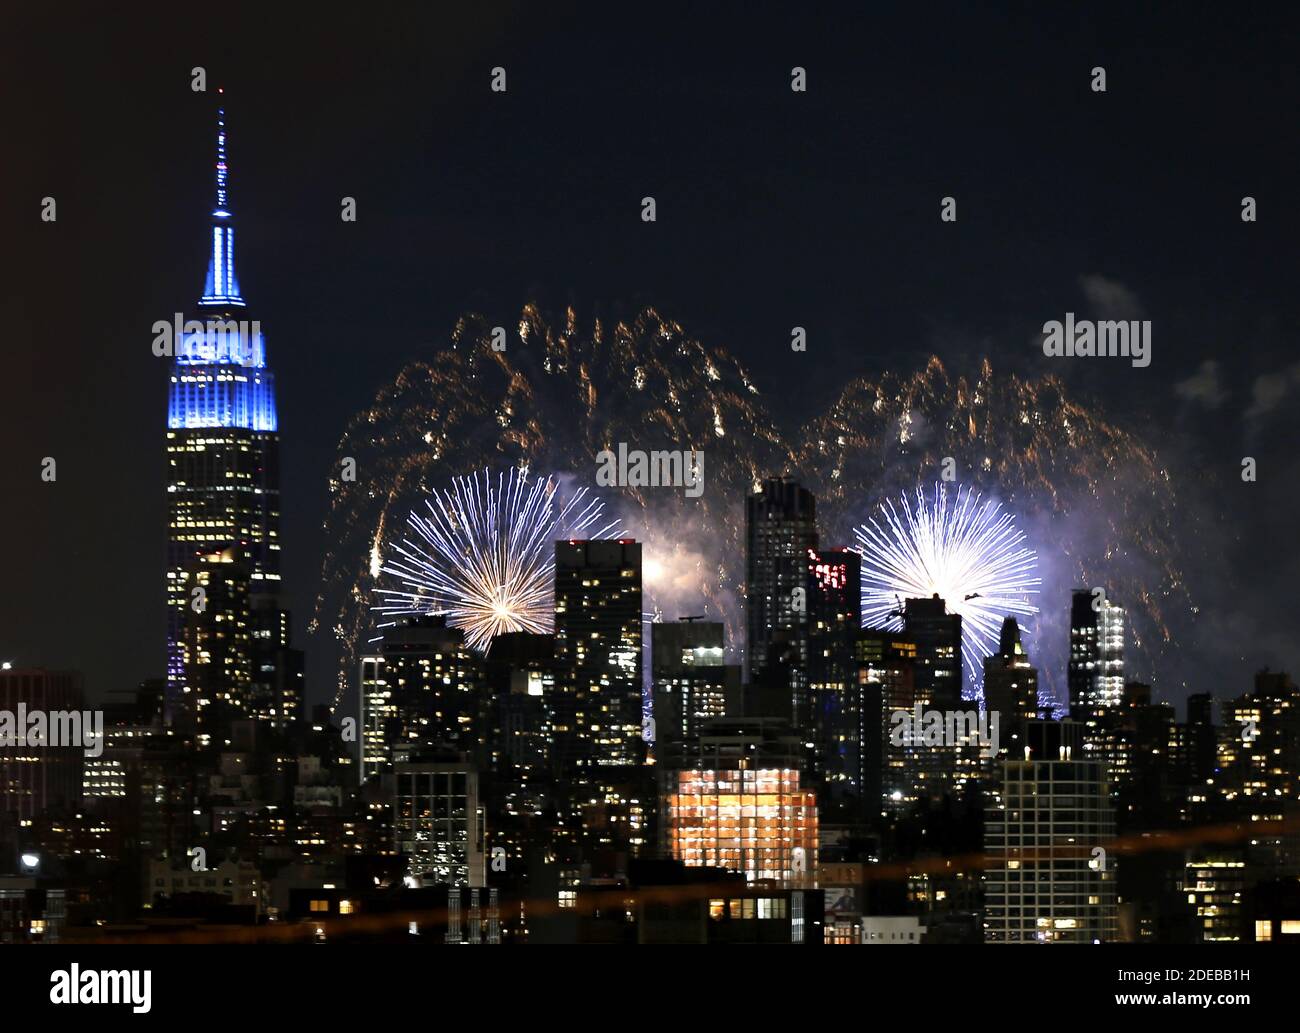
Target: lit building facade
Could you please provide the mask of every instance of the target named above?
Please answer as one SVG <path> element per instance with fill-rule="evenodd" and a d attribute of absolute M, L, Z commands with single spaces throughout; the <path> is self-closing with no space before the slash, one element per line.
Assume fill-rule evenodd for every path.
<path fill-rule="evenodd" d="M 1115 816 L 1102 763 L 1084 759 L 1082 727 L 1076 722 L 1033 721 L 1025 727 L 1024 759 L 1008 759 L 1001 763 L 1001 799 L 985 818 L 985 898 L 984 939 L 986 943 L 1110 943 L 1118 939 L 1117 858 L 1105 852 L 1115 836 Z"/>
<path fill-rule="evenodd" d="M 484 755 L 490 718 L 487 709 L 483 661 L 466 645 L 463 631 L 448 626 L 444 615 L 413 616 L 387 631 L 380 651 L 360 658 L 361 751 L 360 779 L 363 783 L 377 773 L 391 770 L 398 749 L 438 746 L 468 753 L 477 761 Z"/>
<path fill-rule="evenodd" d="M 567 857 L 641 856 L 647 847 L 655 811 L 654 774 L 645 763 L 647 750 L 643 735 L 642 546 L 632 539 L 559 541 L 555 545 L 555 658 L 557 682 L 551 709 L 552 760 L 557 781 L 555 842 Z"/>
<path fill-rule="evenodd" d="M 1038 674 L 1022 644 L 1019 626 L 1015 617 L 1008 616 L 1003 621 L 997 653 L 984 659 L 984 698 L 986 711 L 999 713 L 1005 741 L 1006 732 L 1014 725 L 1038 718 Z"/>
<path fill-rule="evenodd" d="M 810 884 L 808 865 L 816 862 L 818 824 L 815 792 L 801 787 L 798 769 L 738 768 L 718 770 L 695 770 L 678 772 L 676 790 L 669 802 L 669 838 L 672 856 L 690 866 L 719 867 L 742 873 L 748 881 L 769 880 L 799 885 Z"/>
<path fill-rule="evenodd" d="M 886 629 L 862 629 L 855 644 L 857 676 L 863 699 L 862 717 L 863 721 L 862 737 L 864 758 L 863 793 L 871 814 L 903 813 L 914 804 L 923 791 L 925 766 L 921 745 L 912 743 L 895 744 L 892 740 L 890 715 L 896 711 L 912 712 L 917 699 L 915 684 L 916 645 L 903 632 Z"/>
<path fill-rule="evenodd" d="M 556 702 L 554 731 L 559 749 L 556 760 L 565 771 L 641 764 L 646 754 L 642 734 L 642 546 L 631 539 L 556 542 L 555 550 L 555 658 L 560 677 Z"/>
<path fill-rule="evenodd" d="M 90 729 L 83 727 L 84 692 L 81 675 L 75 672 L 34 669 L 8 669 L 0 672 L 0 711 L 6 711 L 14 730 L 13 742 L 0 741 L 0 812 L 6 812 L 20 823 L 28 823 L 48 809 L 76 808 L 81 802 L 85 748 L 91 745 Z M 81 730 L 82 742 L 62 745 L 49 745 L 26 742 L 28 729 L 20 717 L 38 711 L 46 714 L 46 725 L 52 737 L 54 714 L 76 714 L 76 727 Z"/>
<path fill-rule="evenodd" d="M 789 634 L 798 647 L 798 657 L 793 669 L 791 721 L 802 712 L 804 646 L 807 623 L 806 598 L 801 602 L 797 593 L 806 593 L 808 550 L 818 548 L 814 495 L 799 485 L 779 478 L 765 480 L 760 490 L 746 499 L 746 668 L 752 682 L 761 675 L 767 663 L 769 649 L 780 631 Z"/>
<path fill-rule="evenodd" d="M 264 663 L 254 660 L 254 611 L 276 610 L 281 575 L 280 547 L 279 439 L 273 374 L 269 368 L 259 321 L 251 318 L 237 278 L 234 255 L 235 227 L 228 197 L 225 114 L 217 112 L 216 202 L 211 214 L 211 249 L 205 286 L 194 320 L 177 319 L 170 350 L 172 356 L 166 436 L 168 537 L 166 587 L 168 620 L 167 647 L 167 712 L 170 721 L 193 727 L 202 709 L 220 702 L 237 716 L 255 716 L 251 691 Z M 238 608 L 236 633 L 224 644 L 220 671 L 207 664 L 201 672 L 202 646 L 195 646 L 191 626 L 203 623 L 208 600 L 203 578 L 213 563 L 237 562 L 240 570 L 221 572 L 222 589 Z M 275 644 L 287 648 L 287 620 Z M 247 584 L 235 586 L 236 572 Z"/>
<path fill-rule="evenodd" d="M 666 801 L 663 840 L 667 853 L 687 866 L 721 867 L 744 875 L 747 881 L 772 881 L 797 886 L 813 886 L 817 869 L 819 828 L 816 792 L 803 786 L 801 773 L 802 743 L 783 720 L 761 719 L 722 719 L 706 722 L 683 771 L 675 772 Z"/>
<path fill-rule="evenodd" d="M 876 809 L 874 800 L 868 800 L 867 785 L 872 781 L 866 770 L 870 749 L 864 749 L 866 718 L 863 687 L 859 680 L 856 647 L 860 631 L 861 591 L 861 556 L 846 549 L 810 549 L 807 554 L 807 717 L 801 726 L 813 744 L 813 776 L 824 816 L 832 806 L 844 817 L 857 818 Z"/>
<path fill-rule="evenodd" d="M 179 644 L 183 675 L 178 710 L 184 731 L 193 733 L 200 745 L 208 746 L 221 739 L 232 721 L 248 716 L 253 665 L 249 570 L 237 549 L 229 548 L 199 556 L 186 568 L 186 583 L 192 592 L 200 592 L 201 606 L 191 605 L 181 626 Z"/>
<path fill-rule="evenodd" d="M 1245 925 L 1245 895 L 1248 885 L 1248 871 L 1246 862 L 1238 851 L 1227 850 L 1218 852 L 1200 853 L 1185 862 L 1183 881 L 1187 904 L 1193 913 L 1193 937 L 1195 942 L 1243 942 L 1249 939 Z"/>
<path fill-rule="evenodd" d="M 1300 878 L 1300 805 L 1297 801 L 1300 774 L 1300 691 L 1287 673 L 1264 670 L 1256 672 L 1253 691 L 1222 703 L 1223 722 L 1217 741 L 1217 772 L 1212 781 L 1217 805 L 1240 819 L 1251 821 L 1252 833 L 1247 857 L 1253 879 Z"/>
<path fill-rule="evenodd" d="M 729 696 L 734 702 L 739 696 L 739 669 L 725 664 L 724 626 L 721 622 L 682 621 L 651 623 L 652 697 L 656 761 L 661 764 L 669 762 L 679 753 L 682 744 L 696 737 L 704 720 L 727 716 Z"/>
<path fill-rule="evenodd" d="M 917 695 L 926 705 L 945 710 L 959 707 L 962 697 L 963 668 L 962 663 L 962 619 L 960 614 L 948 613 L 945 600 L 936 594 L 928 598 L 908 598 L 903 605 L 904 631 L 917 648 L 915 678 Z"/>
<path fill-rule="evenodd" d="M 417 750 L 410 760 L 399 760 L 394 767 L 394 843 L 407 862 L 407 875 L 418 885 L 440 884 L 479 887 L 486 885 L 485 810 L 480 799 L 478 771 L 462 756 L 433 759 L 420 756 Z"/>
<path fill-rule="evenodd" d="M 1072 715 L 1080 719 L 1121 704 L 1125 682 L 1124 663 L 1125 610 L 1102 595 L 1083 589 L 1072 592 L 1068 685 Z"/>

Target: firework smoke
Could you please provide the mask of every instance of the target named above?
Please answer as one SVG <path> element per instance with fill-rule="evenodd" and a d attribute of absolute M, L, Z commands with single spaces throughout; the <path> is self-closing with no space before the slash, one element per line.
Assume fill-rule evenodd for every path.
<path fill-rule="evenodd" d="M 357 645 L 373 634 L 372 594 L 386 543 L 399 534 L 407 513 L 440 486 L 477 469 L 521 466 L 570 474 L 573 487 L 595 486 L 595 456 L 624 442 L 639 449 L 704 450 L 708 475 L 701 499 L 665 488 L 619 488 L 604 499 L 611 517 L 644 544 L 646 606 L 669 619 L 700 612 L 725 622 L 732 652 L 743 640 L 743 502 L 766 476 L 794 475 L 816 494 L 822 545 L 848 544 L 879 503 L 934 483 L 952 458 L 957 480 L 1010 512 L 1039 559 L 1041 615 L 1026 637 L 1046 704 L 1064 702 L 1070 588 L 1100 586 L 1131 615 L 1129 671 L 1140 674 L 1164 657 L 1172 626 L 1193 610 L 1170 544 L 1176 500 L 1170 477 L 1152 448 L 1069 395 L 1059 379 L 995 375 L 987 360 L 973 377 L 952 377 L 936 358 L 917 373 L 851 380 L 825 413 L 812 413 L 794 448 L 775 425 L 745 369 L 720 349 L 707 346 L 652 309 L 608 324 L 598 317 L 581 320 L 572 308 L 553 322 L 532 305 L 525 307 L 504 353 L 491 350 L 492 324 L 479 315 L 461 318 L 448 345 L 405 367 L 345 429 L 337 457 L 356 459 L 357 482 L 333 484 L 326 554 L 312 631 L 329 628 L 337 645 L 338 700 L 354 678 Z"/>
<path fill-rule="evenodd" d="M 553 322 L 532 305 L 524 308 L 504 353 L 491 350 L 493 323 L 477 314 L 460 319 L 448 344 L 407 365 L 344 430 L 337 457 L 356 459 L 357 482 L 333 481 L 321 586 L 310 630 L 331 633 L 337 665 L 336 705 L 354 680 L 358 646 L 374 634 L 373 593 L 388 543 L 402 532 L 406 515 L 439 487 L 476 469 L 521 466 L 553 472 L 565 496 L 584 486 L 595 488 L 596 454 L 624 442 L 635 448 L 706 451 L 708 476 L 701 498 L 662 488 L 624 488 L 605 496 L 606 512 L 639 540 L 652 564 L 644 582 L 647 607 L 669 618 L 703 612 L 726 623 L 729 643 L 741 643 L 743 499 L 764 476 L 792 468 L 792 456 L 743 368 L 723 350 L 705 346 L 650 308 L 627 320 L 580 319 L 572 308 Z"/>
<path fill-rule="evenodd" d="M 1172 669 L 1170 643 L 1178 636 L 1192 641 L 1193 605 L 1173 548 L 1175 513 L 1186 537 L 1201 533 L 1194 512 L 1180 512 L 1172 477 L 1153 448 L 1073 397 L 1054 375 L 1035 379 L 995 373 L 986 359 L 973 377 L 951 377 L 939 359 L 932 357 L 921 371 L 852 380 L 831 408 L 811 425 L 796 466 L 817 496 L 823 542 L 852 542 L 852 530 L 881 501 L 932 483 L 942 475 L 948 458 L 958 481 L 1009 511 L 1038 557 L 1040 615 L 1028 628 L 1026 647 L 1040 673 L 1040 696 L 1045 706 L 1065 704 L 1070 589 L 1104 587 L 1107 597 L 1126 607 L 1131 618 L 1125 663 L 1130 676 L 1149 676 L 1153 670 Z"/>

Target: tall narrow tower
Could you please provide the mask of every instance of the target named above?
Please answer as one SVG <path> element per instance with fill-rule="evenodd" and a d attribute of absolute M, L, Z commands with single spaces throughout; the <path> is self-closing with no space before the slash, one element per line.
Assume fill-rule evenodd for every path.
<path fill-rule="evenodd" d="M 1068 685 L 1072 715 L 1084 720 L 1088 715 L 1121 705 L 1125 681 L 1124 664 L 1125 610 L 1094 590 L 1075 589 L 1072 596 Z"/>
<path fill-rule="evenodd" d="M 746 645 L 746 668 L 751 682 L 774 681 L 776 675 L 768 676 L 769 652 L 775 647 L 787 649 L 791 661 L 788 673 L 779 676 L 788 679 L 789 707 L 782 707 L 782 715 L 801 725 L 806 716 L 807 652 L 807 608 L 808 552 L 818 547 L 814 495 L 796 483 L 778 477 L 765 480 L 759 491 L 746 498 L 746 556 L 745 602 L 747 634 Z M 783 695 L 787 686 L 773 685 Z"/>
<path fill-rule="evenodd" d="M 288 622 L 275 597 L 280 585 L 278 430 L 273 377 L 267 363 L 259 321 L 251 318 L 236 275 L 234 219 L 228 193 L 225 111 L 217 111 L 215 202 L 210 218 L 211 249 L 205 286 L 194 316 L 183 320 L 183 334 L 173 339 L 166 438 L 168 512 L 167 589 L 167 710 L 169 721 L 197 732 L 205 742 L 224 720 L 245 716 L 283 717 L 301 688 L 301 669 L 288 659 Z M 257 682 L 262 677 L 283 700 L 258 699 Z"/>

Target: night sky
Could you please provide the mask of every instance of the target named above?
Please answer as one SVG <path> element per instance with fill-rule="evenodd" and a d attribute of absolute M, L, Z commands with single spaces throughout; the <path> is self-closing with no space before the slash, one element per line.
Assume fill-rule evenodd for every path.
<path fill-rule="evenodd" d="M 225 85 L 240 284 L 264 330 L 279 394 L 286 580 L 313 703 L 327 696 L 334 672 L 314 663 L 305 628 L 319 575 L 329 470 L 345 421 L 408 361 L 443 346 L 457 315 L 471 308 L 509 326 L 526 300 L 625 315 L 648 303 L 747 364 L 779 420 L 793 428 L 850 376 L 919 369 L 933 353 L 960 374 L 987 356 L 998 370 L 1063 376 L 1074 391 L 1159 450 L 1184 499 L 1216 532 L 1176 543 L 1201 615 L 1189 651 L 1204 677 L 1192 690 L 1236 695 L 1264 663 L 1296 670 L 1295 613 L 1300 294 L 1297 288 L 1297 14 L 1177 3 L 1150 12 L 1098 6 L 1074 15 L 1019 5 L 848 5 L 814 14 L 757 5 L 475 5 L 304 9 L 298 14 L 229 5 L 86 5 L 91 13 L 7 12 L 0 30 L 0 97 L 5 139 L 0 208 L 5 326 L 0 414 L 0 660 L 84 671 L 92 700 L 163 672 L 164 446 L 167 364 L 150 353 L 152 322 L 192 308 L 204 285 L 212 191 L 215 86 Z M 1100 295 L 1153 321 L 1153 363 L 1044 359 L 1038 335 L 1043 321 L 1089 310 Z M 939 221 L 941 196 L 958 198 L 958 223 Z M 809 329 L 808 353 L 790 351 L 793 325 Z M 207 69 L 209 94 L 191 92 L 191 67 Z M 41 457 L 58 459 L 58 482 L 41 483 Z M 1259 222 L 1241 222 L 1242 196 L 1257 198 Z M 793 65 L 807 68 L 808 93 L 790 91 Z M 657 198 L 658 222 L 641 223 L 642 196 Z M 495 65 L 507 68 L 508 93 L 488 89 Z M 357 222 L 339 220 L 341 197 L 357 198 Z M 58 222 L 40 221 L 42 197 L 57 198 Z M 1091 92 L 1090 70 L 1107 68 L 1107 93 Z M 1257 483 L 1239 479 L 1245 455 L 1259 461 Z"/>

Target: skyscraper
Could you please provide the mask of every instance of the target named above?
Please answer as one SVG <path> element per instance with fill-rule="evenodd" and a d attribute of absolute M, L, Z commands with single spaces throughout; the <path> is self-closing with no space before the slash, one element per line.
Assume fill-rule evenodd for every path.
<path fill-rule="evenodd" d="M 1115 816 L 1102 763 L 1083 759 L 1082 727 L 1075 721 L 1036 721 L 1027 722 L 1023 756 L 1001 762 L 1001 801 L 985 815 L 985 907 L 984 938 L 986 943 L 1078 943 L 1111 942 L 1118 938 L 1117 859 L 1103 847 L 1115 838 Z"/>
<path fill-rule="evenodd" d="M 193 726 L 201 709 L 219 697 L 233 713 L 251 714 L 253 677 L 264 675 L 263 662 L 254 658 L 254 611 L 262 624 L 278 629 L 264 644 L 287 648 L 287 622 L 269 616 L 278 610 L 277 594 L 280 583 L 278 429 L 273 376 L 268 366 L 259 320 L 251 319 L 235 269 L 233 212 L 229 200 L 224 108 L 217 113 L 216 192 L 211 218 L 211 250 L 205 284 L 195 319 L 181 320 L 173 337 L 166 439 L 168 517 L 167 592 L 167 709 L 170 720 Z M 196 645 L 191 623 L 215 624 L 205 617 L 208 600 L 201 572 L 213 562 L 239 564 L 221 572 L 221 593 L 226 603 L 243 595 L 234 622 L 245 630 L 221 643 L 232 676 L 213 671 Z M 205 677 L 199 677 L 199 663 L 206 663 Z"/>
<path fill-rule="evenodd" d="M 703 720 L 727 715 L 729 697 L 734 711 L 739 709 L 739 669 L 725 664 L 724 626 L 721 622 L 681 621 L 651 623 L 652 698 L 655 727 L 656 762 L 662 765 L 676 757 L 683 743 L 696 737 Z"/>
<path fill-rule="evenodd" d="M 562 786 L 556 793 L 562 831 L 557 834 L 590 858 L 596 854 L 638 856 L 647 845 L 654 814 L 654 779 L 644 762 L 646 754 L 642 722 L 642 546 L 632 539 L 557 542 L 555 572 L 555 654 L 557 681 L 551 728 L 554 736 L 553 760 Z"/>
<path fill-rule="evenodd" d="M 488 723 L 482 660 L 466 646 L 464 632 L 448 625 L 444 615 L 423 615 L 407 618 L 400 626 L 388 629 L 379 652 L 362 657 L 360 687 L 362 753 L 359 778 L 363 783 L 374 774 L 392 770 L 400 749 L 416 749 L 427 746 L 462 751 L 476 763 L 482 760 L 486 744 Z"/>
<path fill-rule="evenodd" d="M 905 601 L 903 617 L 905 633 L 917 646 L 915 679 L 918 701 L 938 709 L 950 709 L 958 706 L 962 697 L 962 619 L 960 614 L 948 613 L 945 601 L 937 594 L 929 598 L 910 598 Z"/>
<path fill-rule="evenodd" d="M 1234 816 L 1252 821 L 1252 834 L 1248 842 L 1246 859 L 1252 875 L 1270 878 L 1300 878 L 1300 805 L 1297 801 L 1297 784 L 1300 779 L 1300 689 L 1287 673 L 1264 670 L 1256 672 L 1253 691 L 1222 702 L 1223 721 L 1219 736 L 1215 784 L 1221 807 Z"/>
<path fill-rule="evenodd" d="M 551 754 L 553 740 L 551 717 L 557 694 L 557 670 L 554 658 L 554 635 L 511 631 L 493 637 L 486 660 L 486 683 L 492 726 L 481 788 L 491 822 L 492 844 L 505 850 L 511 867 L 524 871 L 529 850 L 548 839 L 546 816 L 552 807 L 554 776 Z"/>
<path fill-rule="evenodd" d="M 1004 619 L 1001 631 L 998 652 L 984 659 L 984 690 L 985 710 L 1001 714 L 1004 743 L 1009 743 L 1012 725 L 1038 717 L 1038 674 L 1022 644 L 1019 627 L 1015 617 L 1009 616 Z"/>
<path fill-rule="evenodd" d="M 817 868 L 818 814 L 816 792 L 801 784 L 802 743 L 783 719 L 719 719 L 705 722 L 697 739 L 688 745 L 683 769 L 670 773 L 663 838 L 667 854 L 689 866 L 723 867 L 743 874 L 748 881 L 771 880 L 802 886 L 811 885 Z"/>
<path fill-rule="evenodd" d="M 814 496 L 796 483 L 777 478 L 765 480 L 760 491 L 746 499 L 746 569 L 745 592 L 747 632 L 746 667 L 751 681 L 757 680 L 768 663 L 769 648 L 781 632 L 791 635 L 798 656 L 791 669 L 791 719 L 798 721 L 804 710 L 807 611 L 806 603 L 808 551 L 818 547 Z"/>
<path fill-rule="evenodd" d="M 866 756 L 871 750 L 864 750 L 864 728 L 868 717 L 864 703 L 864 683 L 860 681 L 856 649 L 860 633 L 861 591 L 861 556 L 846 549 L 809 550 L 807 557 L 807 635 L 807 689 L 808 713 L 803 728 L 813 745 L 813 773 L 824 818 L 833 806 L 844 808 L 845 816 L 855 818 L 878 811 L 877 800 L 865 801 L 864 792 Z"/>
<path fill-rule="evenodd" d="M 916 702 L 915 681 L 916 646 L 904 634 L 886 629 L 862 629 L 855 644 L 857 678 L 862 694 L 862 730 L 861 751 L 863 759 L 862 788 L 865 814 L 873 819 L 884 812 L 903 812 L 916 801 L 922 780 L 921 760 L 914 744 L 892 742 L 891 715 L 897 711 L 911 712 Z"/>
<path fill-rule="evenodd" d="M 1123 658 L 1125 611 L 1103 595 L 1087 589 L 1076 589 L 1072 594 L 1068 680 L 1071 714 L 1081 720 L 1106 708 L 1116 707 L 1122 702 L 1125 679 Z"/>
<path fill-rule="evenodd" d="M 642 546 L 631 539 L 557 542 L 555 584 L 555 656 L 561 675 L 557 696 L 556 733 L 561 767 L 607 767 L 640 763 L 645 758 L 642 736 Z"/>

